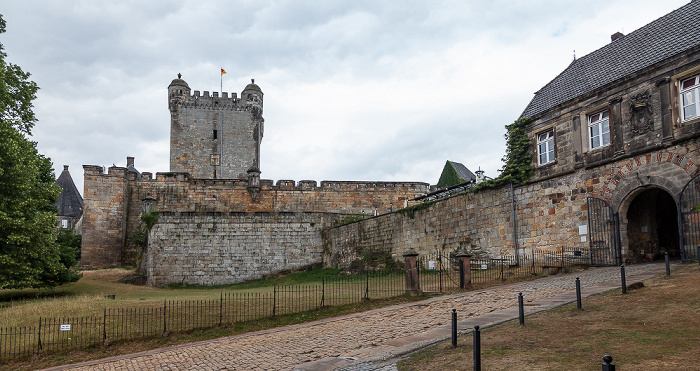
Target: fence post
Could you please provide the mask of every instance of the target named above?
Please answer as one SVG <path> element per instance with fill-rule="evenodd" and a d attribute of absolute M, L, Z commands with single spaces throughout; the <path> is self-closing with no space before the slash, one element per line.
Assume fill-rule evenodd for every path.
<path fill-rule="evenodd" d="M 367 271 L 366 274 L 366 287 L 364 300 L 369 300 L 369 271 Z"/>
<path fill-rule="evenodd" d="M 621 278 L 622 294 L 626 294 L 627 292 L 626 283 L 625 270 L 624 265 L 622 265 L 620 266 L 621 272 Z"/>
<path fill-rule="evenodd" d="M 615 371 L 615 365 L 611 363 L 613 360 L 613 358 L 609 355 L 605 355 L 603 358 L 603 359 L 605 363 L 602 364 L 602 371 Z"/>
<path fill-rule="evenodd" d="M 107 313 L 107 309 L 105 306 L 104 310 L 103 321 L 103 343 L 106 343 L 107 339 L 106 332 L 106 323 Z"/>
<path fill-rule="evenodd" d="M 454 307 L 452 310 L 452 347 L 453 349 L 457 347 L 457 315 L 456 310 Z"/>
<path fill-rule="evenodd" d="M 222 326 L 223 312 L 223 292 L 220 292 L 220 317 L 219 326 Z"/>
<path fill-rule="evenodd" d="M 163 317 L 163 336 L 166 336 L 167 332 L 167 321 L 166 317 L 167 305 L 167 300 L 164 300 Z"/>
<path fill-rule="evenodd" d="M 440 251 L 438 251 L 438 266 L 439 286 L 439 292 L 443 292 L 442 277 L 443 272 L 442 265 L 442 252 Z"/>
<path fill-rule="evenodd" d="M 322 277 L 322 290 L 321 305 L 319 306 L 324 307 L 325 303 L 325 277 Z"/>
<path fill-rule="evenodd" d="M 40 316 L 39 320 L 38 333 L 38 340 L 37 351 L 37 355 L 41 350 L 42 349 L 41 336 L 42 319 Z"/>
<path fill-rule="evenodd" d="M 417 259 L 418 253 L 410 249 L 403 254 L 404 258 L 405 266 L 405 272 L 406 290 L 411 296 L 415 296 L 420 294 L 420 284 L 418 278 L 418 272 Z"/>
<path fill-rule="evenodd" d="M 576 282 L 575 280 L 576 288 L 577 308 L 577 309 L 581 310 L 582 309 L 581 292 L 580 280 L 579 277 L 576 277 Z"/>
<path fill-rule="evenodd" d="M 459 252 L 456 256 L 460 263 L 460 289 L 467 289 L 471 288 L 471 255 L 467 254 L 464 252 Z"/>
<path fill-rule="evenodd" d="M 519 317 L 519 323 L 520 325 L 524 325 L 524 304 L 522 292 L 520 292 L 518 296 Z"/>
<path fill-rule="evenodd" d="M 276 291 L 276 286 L 277 285 L 273 286 L 273 301 L 272 316 L 274 317 L 276 314 L 276 295 L 277 289 Z"/>
<path fill-rule="evenodd" d="M 665 260 L 666 276 L 670 276 L 670 263 L 669 256 L 668 252 L 665 252 Z"/>
<path fill-rule="evenodd" d="M 473 335 L 473 361 L 474 371 L 481 371 L 481 359 L 480 357 L 481 353 L 480 334 L 479 325 L 475 325 Z"/>

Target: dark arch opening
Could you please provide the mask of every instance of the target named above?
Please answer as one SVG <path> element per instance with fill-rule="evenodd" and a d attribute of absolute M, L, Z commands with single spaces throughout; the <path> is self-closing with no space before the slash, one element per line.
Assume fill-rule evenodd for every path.
<path fill-rule="evenodd" d="M 662 189 L 652 188 L 638 194 L 631 202 L 627 212 L 628 223 L 627 228 L 627 234 L 629 245 L 627 260 L 631 263 L 638 263 L 664 259 L 664 255 L 667 251 L 671 257 L 680 257 L 677 211 L 676 204 L 672 196 Z"/>

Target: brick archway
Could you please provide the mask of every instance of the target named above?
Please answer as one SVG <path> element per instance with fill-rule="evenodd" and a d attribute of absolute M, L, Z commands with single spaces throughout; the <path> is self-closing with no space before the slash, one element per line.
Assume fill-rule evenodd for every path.
<path fill-rule="evenodd" d="M 695 158 L 696 153 L 692 152 L 684 154 L 666 151 L 659 151 L 637 156 L 620 166 L 614 169 L 602 187 L 600 197 L 609 201 L 618 212 L 623 201 L 632 192 L 639 188 L 656 186 L 669 192 L 676 200 L 683 186 L 694 176 L 700 173 L 700 169 Z"/>
<path fill-rule="evenodd" d="M 690 155 L 682 156 L 669 152 L 659 152 L 636 157 L 627 163 L 615 169 L 603 188 L 602 195 L 611 203 L 614 210 L 620 214 L 620 236 L 623 259 L 639 261 L 641 256 L 639 244 L 637 237 L 641 231 L 637 230 L 640 222 L 637 214 L 639 205 L 634 206 L 633 215 L 629 214 L 630 208 L 638 197 L 648 197 L 653 194 L 661 194 L 664 200 L 660 206 L 661 210 L 668 210 L 677 204 L 678 197 L 684 185 L 696 174 L 700 171 Z M 648 243 L 653 244 L 658 238 L 655 230 L 648 232 L 657 239 Z M 655 218 L 650 223 L 655 226 L 660 225 Z M 653 255 L 655 250 L 651 248 L 644 248 Z M 646 213 L 650 209 L 641 209 Z"/>

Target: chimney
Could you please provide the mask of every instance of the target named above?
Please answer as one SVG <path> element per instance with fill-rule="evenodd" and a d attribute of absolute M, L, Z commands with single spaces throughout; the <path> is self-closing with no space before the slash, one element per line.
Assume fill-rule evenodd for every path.
<path fill-rule="evenodd" d="M 611 35 L 611 42 L 613 42 L 624 37 L 625 35 L 620 32 L 617 32 Z"/>
<path fill-rule="evenodd" d="M 69 166 L 67 165 L 63 165 L 64 169 L 62 170 L 67 171 L 68 171 Z"/>
<path fill-rule="evenodd" d="M 134 165 L 134 157 L 127 157 L 127 162 L 126 166 L 127 168 L 131 166 L 132 168 Z"/>

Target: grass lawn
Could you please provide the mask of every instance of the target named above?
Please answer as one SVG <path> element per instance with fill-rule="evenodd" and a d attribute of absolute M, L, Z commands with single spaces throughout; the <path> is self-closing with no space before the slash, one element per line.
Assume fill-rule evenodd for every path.
<path fill-rule="evenodd" d="M 173 286 L 161 288 L 120 283 L 119 280 L 133 273 L 133 271 L 120 268 L 84 271 L 83 277 L 77 282 L 53 289 L 0 290 L 0 327 L 35 326 L 39 317 L 50 317 L 87 316 L 101 314 L 104 308 L 160 307 L 164 300 L 205 300 L 220 299 L 220 292 L 272 292 L 274 285 L 303 285 L 320 284 L 324 277 L 337 277 L 341 270 L 334 269 L 319 269 L 311 271 L 291 273 L 287 275 L 233 285 L 217 286 Z M 343 276 L 345 280 L 362 280 L 363 277 Z M 105 295 L 115 295 L 116 300 L 107 299 Z M 398 280 L 403 280 L 403 276 L 397 276 Z"/>
<path fill-rule="evenodd" d="M 583 301 L 583 310 L 577 310 L 575 304 L 527 317 L 524 327 L 513 321 L 481 332 L 482 370 L 600 370 L 603 355 L 608 354 L 612 355 L 617 368 L 625 370 L 697 370 L 700 351 L 700 267 L 695 263 L 686 265 L 672 272 L 671 277 L 661 276 L 648 280 L 642 288 L 628 291 L 624 296 L 619 291 L 592 297 Z M 458 348 L 452 350 L 449 342 L 416 353 L 398 364 L 399 370 L 473 370 L 472 334 L 458 339 Z"/>

